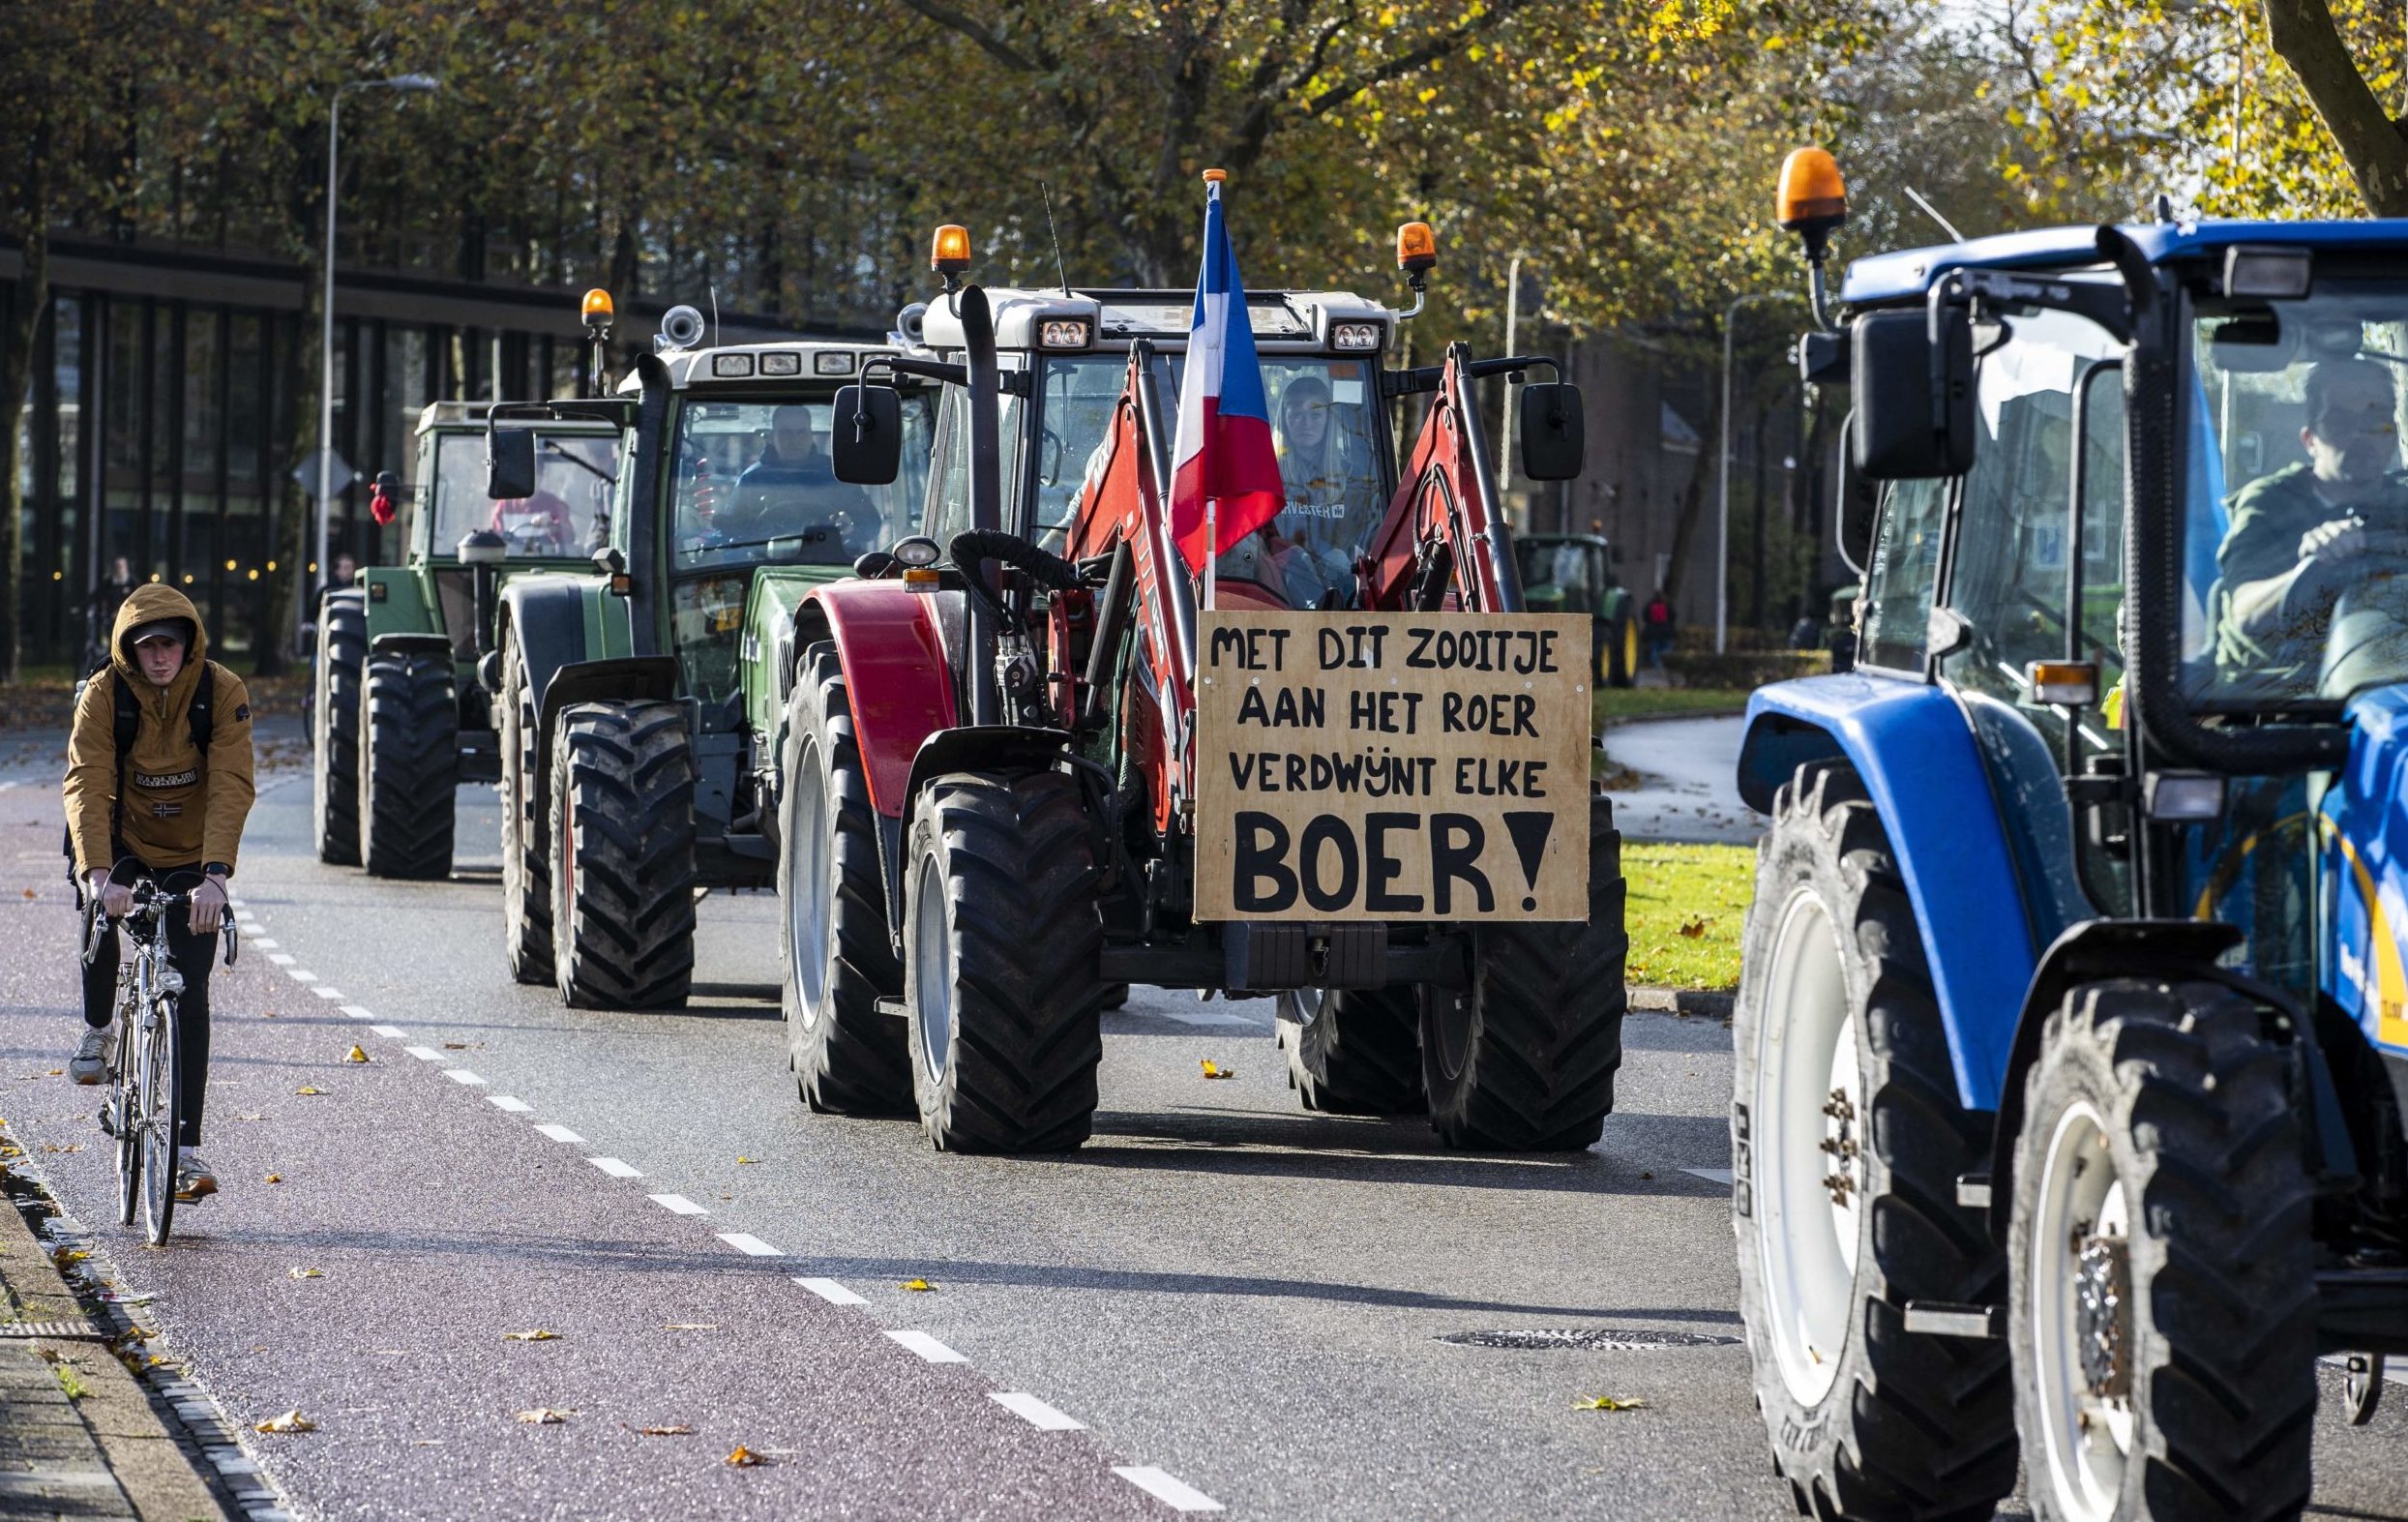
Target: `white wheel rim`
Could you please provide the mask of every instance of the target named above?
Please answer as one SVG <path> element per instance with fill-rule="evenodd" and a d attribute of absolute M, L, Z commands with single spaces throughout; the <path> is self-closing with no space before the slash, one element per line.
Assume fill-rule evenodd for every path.
<path fill-rule="evenodd" d="M 799 759 L 794 781 L 796 795 L 788 848 L 792 854 L 788 882 L 790 950 L 799 990 L 802 1019 L 808 1027 L 817 1023 L 827 981 L 827 961 L 829 956 L 830 890 L 825 791 L 817 743 L 806 740 Z"/>
<path fill-rule="evenodd" d="M 1819 896 L 1801 887 L 1783 908 L 1776 931 L 1758 1032 L 1752 1137 L 1753 1197 L 1771 1343 L 1784 1384 L 1799 1405 L 1813 1406 L 1830 1392 L 1851 1321 L 1862 1201 L 1862 1161 L 1857 1150 L 1863 1127 L 1858 1050 L 1836 929 Z"/>
<path fill-rule="evenodd" d="M 2043 1160 L 2030 1238 L 2031 1373 L 2038 1407 L 2047 1483 L 2062 1515 L 2086 1521 L 2115 1516 L 2137 1424 L 2129 1394 L 2098 1394 L 2083 1365 L 2082 1246 L 2100 1241 L 2128 1254 L 2129 1213 L 2126 1192 L 2117 1174 L 2104 1124 L 2089 1103 L 2075 1102 L 2059 1117 Z"/>
<path fill-rule="evenodd" d="M 941 1082 L 945 1070 L 953 1023 L 951 995 L 952 968 L 942 878 L 932 862 L 922 873 L 911 921 L 914 1024 L 923 1062 L 932 1082 Z"/>

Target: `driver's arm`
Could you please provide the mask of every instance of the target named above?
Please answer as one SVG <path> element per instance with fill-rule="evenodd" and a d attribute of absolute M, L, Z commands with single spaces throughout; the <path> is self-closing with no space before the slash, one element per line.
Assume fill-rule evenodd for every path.
<path fill-rule="evenodd" d="M 2327 603 L 2338 588 L 2335 580 L 2319 575 L 2360 553 L 2364 547 L 2365 533 L 2361 521 L 2335 508 L 2334 518 L 2307 530 L 2289 551 L 2296 562 L 2273 575 L 2239 581 L 2228 587 L 2228 618 L 2241 633 L 2253 637 L 2274 633 L 2311 605 Z M 2279 549 L 2276 544 L 2255 545 L 2250 540 L 2278 538 L 2278 531 L 2261 522 L 2251 522 L 2246 513 L 2237 520 L 2222 557 L 2228 569 Z"/>

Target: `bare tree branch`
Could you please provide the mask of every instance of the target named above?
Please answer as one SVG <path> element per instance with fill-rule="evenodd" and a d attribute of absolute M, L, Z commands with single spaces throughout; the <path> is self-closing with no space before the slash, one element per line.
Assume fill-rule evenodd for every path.
<path fill-rule="evenodd" d="M 2408 215 L 2408 141 L 2378 101 L 2334 23 L 2326 0 L 2263 0 L 2273 48 L 2290 65 L 2339 147 L 2370 212 L 2378 216 Z"/>

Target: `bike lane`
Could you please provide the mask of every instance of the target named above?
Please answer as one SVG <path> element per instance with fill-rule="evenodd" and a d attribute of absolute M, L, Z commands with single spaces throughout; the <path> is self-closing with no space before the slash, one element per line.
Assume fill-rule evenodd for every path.
<path fill-rule="evenodd" d="M 150 1297 L 164 1354 L 189 1364 L 298 1510 L 316 1516 L 1142 1516 L 1201 1501 L 1145 1472 L 1122 1477 L 1103 1446 L 1024 1393 L 1001 1390 L 933 1339 L 899 1338 L 757 1251 L 591 1164 L 538 1113 L 509 1109 L 452 1052 L 370 1037 L 375 1027 L 401 1028 L 256 940 L 212 986 L 217 1021 L 204 1146 L 224 1192 L 178 1211 L 173 1241 L 157 1251 L 115 1223 L 112 1154 L 91 1118 L 101 1093 L 55 1077 L 75 1035 L 75 923 L 56 859 L 56 795 L 27 787 L 0 794 L 0 830 L 25 886 L 0 906 L 0 1115 L 62 1207 L 92 1229 L 98 1268 L 124 1294 Z M 297 1408 L 315 1431 L 258 1435 L 251 1425 Z M 729 1465 L 739 1446 L 765 1463 Z"/>

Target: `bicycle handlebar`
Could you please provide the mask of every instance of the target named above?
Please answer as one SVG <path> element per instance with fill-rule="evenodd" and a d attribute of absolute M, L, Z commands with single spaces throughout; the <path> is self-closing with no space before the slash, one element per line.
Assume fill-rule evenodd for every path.
<path fill-rule="evenodd" d="M 133 885 L 134 904 L 125 918 L 145 917 L 158 922 L 173 910 L 190 908 L 193 900 L 191 891 L 163 893 L 147 879 Z M 95 962 L 110 922 L 97 895 L 87 907 L 87 929 L 81 961 L 88 967 Z M 229 968 L 236 964 L 239 941 L 238 932 L 229 905 L 219 931 L 224 941 L 223 965 Z"/>

